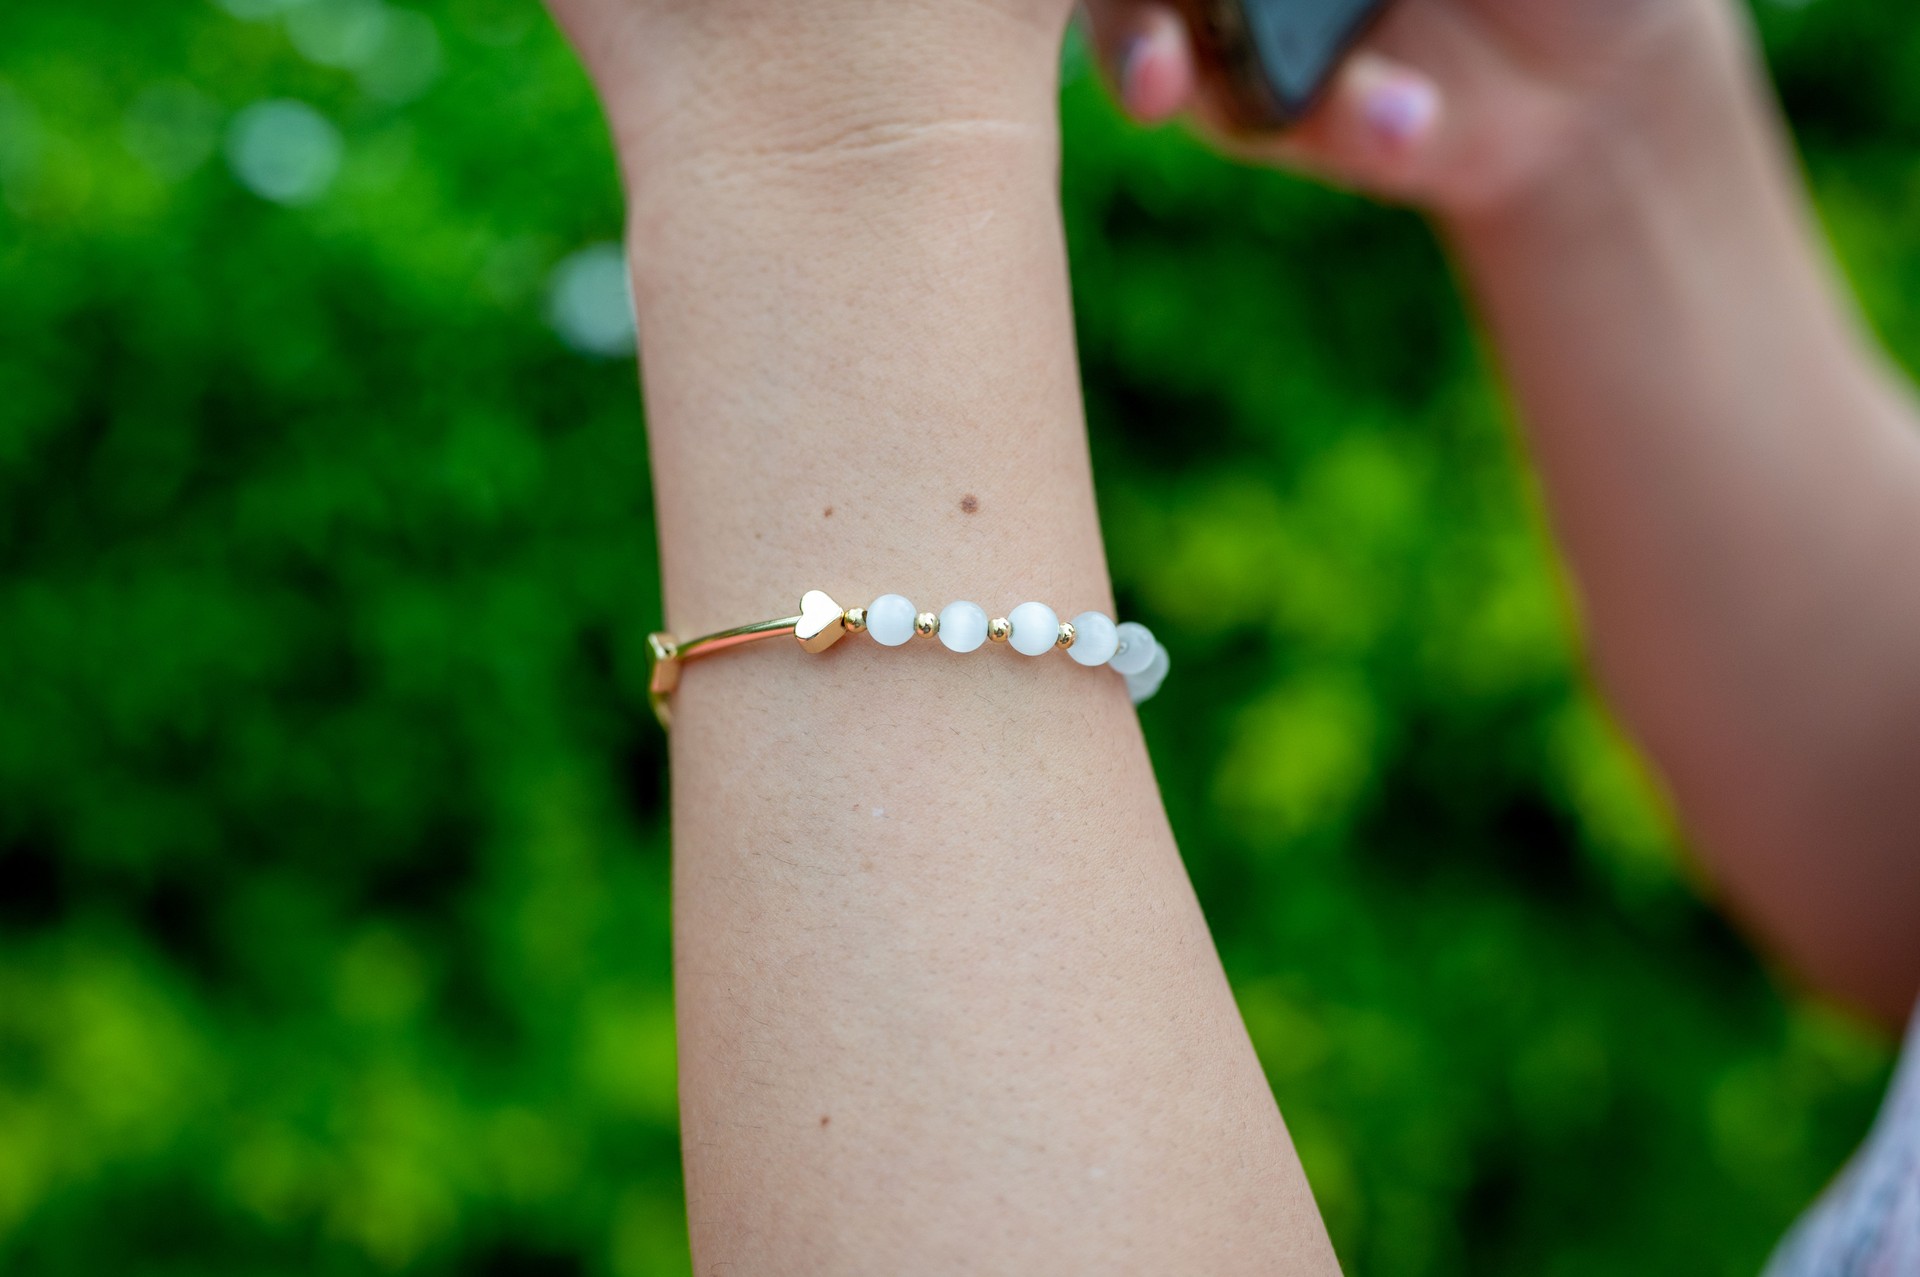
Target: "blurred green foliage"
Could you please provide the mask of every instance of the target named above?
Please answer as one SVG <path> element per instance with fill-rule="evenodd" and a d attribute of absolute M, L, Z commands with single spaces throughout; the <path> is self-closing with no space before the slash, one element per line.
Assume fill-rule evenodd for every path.
<path fill-rule="evenodd" d="M 675 1121 L 661 738 L 643 708 L 641 641 L 657 611 L 648 479 L 632 359 L 606 355 L 605 286 L 578 251 L 619 238 L 620 201 L 606 138 L 582 75 L 530 0 L 456 0 L 417 10 L 366 0 L 117 6 L 18 0 L 0 9 L 0 1269 L 10 1273 L 664 1274 L 686 1270 Z M 1564 595 L 1496 395 L 1439 255 L 1416 220 L 1276 175 L 1234 170 L 1177 133 L 1130 131 L 1070 54 L 1065 192 L 1103 509 L 1125 608 L 1177 637 L 1178 689 L 1145 711 L 1169 804 L 1247 1017 L 1351 1273 L 1746 1274 L 1862 1133 L 1886 1071 L 1885 1044 L 1780 990 L 1702 901 L 1647 781 L 1581 682 Z M 1760 15 L 1844 257 L 1897 350 L 1920 351 L 1920 24 L 1899 7 L 1825 0 Z"/>

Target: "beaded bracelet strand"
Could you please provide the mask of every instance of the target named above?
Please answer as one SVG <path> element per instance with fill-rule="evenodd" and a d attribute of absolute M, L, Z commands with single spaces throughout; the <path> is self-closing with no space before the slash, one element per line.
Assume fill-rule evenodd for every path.
<path fill-rule="evenodd" d="M 682 666 L 687 662 L 756 640 L 792 635 L 808 653 L 823 652 L 849 633 L 864 633 L 883 646 L 899 647 L 916 638 L 937 638 L 948 650 L 965 655 L 990 643 L 1002 643 L 1027 656 L 1039 656 L 1059 648 L 1084 667 L 1108 666 L 1123 676 L 1133 702 L 1139 704 L 1157 693 L 1169 670 L 1169 656 L 1146 627 L 1134 622 L 1116 623 L 1102 612 L 1086 611 L 1063 623 L 1052 608 L 1037 602 L 1024 602 L 1005 616 L 991 618 L 974 602 L 952 602 L 939 612 L 917 611 L 911 601 L 898 594 L 883 594 L 867 606 L 844 609 L 823 591 L 811 590 L 803 596 L 798 614 L 746 625 L 682 642 L 663 632 L 648 636 L 652 665 L 649 690 L 653 708 L 663 727 L 669 724 L 668 698 L 677 686 Z"/>

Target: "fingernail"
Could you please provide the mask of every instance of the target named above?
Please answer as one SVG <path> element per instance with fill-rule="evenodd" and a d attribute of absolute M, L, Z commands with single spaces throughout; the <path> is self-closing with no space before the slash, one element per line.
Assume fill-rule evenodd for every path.
<path fill-rule="evenodd" d="M 1368 94 L 1365 104 L 1365 117 L 1370 128 L 1385 141 L 1395 144 L 1406 144 L 1420 137 L 1431 127 L 1438 113 L 1439 101 L 1436 89 L 1425 80 L 1411 77 L 1396 77 L 1373 88 Z"/>

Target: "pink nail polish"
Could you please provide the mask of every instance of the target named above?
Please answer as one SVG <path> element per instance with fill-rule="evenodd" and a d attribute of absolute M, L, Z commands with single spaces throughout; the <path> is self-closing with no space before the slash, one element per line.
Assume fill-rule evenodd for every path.
<path fill-rule="evenodd" d="M 1439 103 L 1437 93 L 1433 86 L 1425 81 L 1411 78 L 1396 78 L 1376 87 L 1366 96 L 1365 111 L 1367 123 L 1378 136 L 1392 144 L 1404 144 L 1415 140 L 1429 129 L 1437 115 Z"/>

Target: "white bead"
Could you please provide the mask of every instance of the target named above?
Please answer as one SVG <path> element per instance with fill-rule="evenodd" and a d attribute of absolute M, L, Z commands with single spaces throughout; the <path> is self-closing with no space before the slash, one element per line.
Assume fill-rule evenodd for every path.
<path fill-rule="evenodd" d="M 962 601 L 949 604 L 941 612 L 938 636 L 942 644 L 956 653 L 968 653 L 977 650 L 987 641 L 989 620 L 985 610 L 974 603 Z"/>
<path fill-rule="evenodd" d="M 1075 616 L 1071 623 L 1075 632 L 1075 641 L 1068 651 L 1073 660 L 1084 666 L 1095 667 L 1105 664 L 1115 655 L 1118 643 L 1116 624 L 1102 612 L 1088 611 Z"/>
<path fill-rule="evenodd" d="M 1144 672 L 1150 665 L 1159 647 L 1150 631 L 1138 622 L 1122 622 L 1115 628 L 1119 647 L 1109 661 L 1115 671 L 1130 677 Z"/>
<path fill-rule="evenodd" d="M 1127 677 L 1125 681 L 1133 703 L 1140 704 L 1155 695 L 1164 682 L 1170 667 L 1170 657 L 1163 647 L 1157 647 L 1151 662 L 1144 672 Z"/>
<path fill-rule="evenodd" d="M 893 647 L 905 644 L 915 635 L 916 610 L 912 602 L 903 596 L 896 594 L 885 594 L 875 599 L 868 607 L 866 613 L 867 632 L 875 641 L 885 646 Z"/>
<path fill-rule="evenodd" d="M 1010 645 L 1016 650 L 1028 656 L 1040 656 L 1056 646 L 1059 635 L 1059 621 L 1057 615 L 1050 607 L 1038 602 L 1026 602 L 1013 609 L 1008 618 L 1012 626 Z"/>

